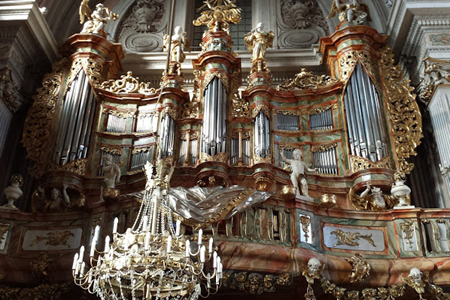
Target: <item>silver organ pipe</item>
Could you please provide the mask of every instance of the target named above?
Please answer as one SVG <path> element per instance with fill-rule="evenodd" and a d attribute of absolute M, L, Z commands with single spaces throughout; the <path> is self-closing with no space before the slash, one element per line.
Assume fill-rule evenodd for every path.
<path fill-rule="evenodd" d="M 297 115 L 292 115 L 286 114 L 282 112 L 278 112 L 277 115 L 277 129 L 280 130 L 284 130 L 295 131 L 299 130 L 299 116 Z"/>
<path fill-rule="evenodd" d="M 250 137 L 243 139 L 242 143 L 243 147 L 243 152 L 242 154 L 243 160 L 245 163 L 246 164 L 250 164 Z"/>
<path fill-rule="evenodd" d="M 63 165 L 70 161 L 86 157 L 87 155 L 90 139 L 92 131 L 95 112 L 96 103 L 92 88 L 86 75 L 82 69 L 69 87 L 64 98 L 62 108 L 55 148 L 54 157 L 56 163 Z"/>
<path fill-rule="evenodd" d="M 348 136 L 349 140 L 351 154 L 369 159 L 375 162 L 381 159 L 387 155 L 386 135 L 383 122 L 381 118 L 382 114 L 379 97 L 375 87 L 367 73 L 362 65 L 359 62 L 350 78 L 344 97 L 345 113 L 347 121 Z"/>
<path fill-rule="evenodd" d="M 146 113 L 142 114 L 139 114 L 136 124 L 136 132 L 141 133 L 149 132 L 153 132 L 156 130 L 155 121 L 155 116 L 158 115 L 154 113 L 148 114 L 150 113 Z M 156 121 L 157 119 L 157 117 L 156 117 Z"/>
<path fill-rule="evenodd" d="M 150 149 L 148 148 L 144 148 L 146 149 L 136 149 L 132 151 L 132 155 L 131 162 L 130 171 L 134 171 L 141 170 L 144 166 L 146 162 L 149 158 Z"/>
<path fill-rule="evenodd" d="M 208 83 L 208 84 L 205 90 L 204 97 L 204 111 L 203 118 L 202 147 L 201 151 L 211 156 L 213 156 L 219 153 L 226 151 L 226 112 L 227 92 L 222 82 L 216 77 Z"/>
<path fill-rule="evenodd" d="M 261 110 L 255 118 L 255 126 L 254 130 L 255 134 L 255 154 L 263 158 L 270 156 L 270 140 L 269 123 L 269 119 Z"/>
<path fill-rule="evenodd" d="M 231 164 L 233 165 L 237 163 L 239 158 L 239 139 L 237 138 L 232 138 L 231 141 Z"/>
<path fill-rule="evenodd" d="M 106 132 L 113 133 L 124 133 L 126 129 L 126 124 L 127 118 L 125 117 L 119 116 L 109 113 L 108 115 L 108 119 L 107 123 Z"/>
<path fill-rule="evenodd" d="M 333 129 L 332 109 L 330 108 L 329 108 L 317 114 L 314 114 L 310 115 L 310 130 L 329 130 Z"/>
<path fill-rule="evenodd" d="M 167 112 L 162 118 L 160 128 L 160 138 L 159 142 L 160 152 L 159 154 L 161 158 L 164 158 L 173 155 L 174 148 L 175 128 L 175 121 Z"/>
<path fill-rule="evenodd" d="M 189 156 L 189 162 L 191 165 L 195 165 L 197 158 L 198 140 L 197 138 L 190 141 L 191 144 Z"/>
<path fill-rule="evenodd" d="M 181 139 L 180 143 L 179 156 L 179 161 L 178 161 L 180 165 L 188 159 L 187 155 L 188 145 L 189 141 L 186 139 Z"/>
<path fill-rule="evenodd" d="M 331 147 L 323 151 L 320 151 L 312 152 L 313 156 L 313 159 L 314 167 L 318 169 L 320 174 L 331 174 L 338 175 L 338 169 L 336 153 L 336 147 Z"/>

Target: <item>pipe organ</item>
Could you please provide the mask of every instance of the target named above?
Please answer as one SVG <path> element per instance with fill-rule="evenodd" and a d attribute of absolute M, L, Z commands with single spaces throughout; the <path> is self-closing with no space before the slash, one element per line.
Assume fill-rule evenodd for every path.
<path fill-rule="evenodd" d="M 320 110 L 319 109 L 317 113 L 312 113 L 309 118 L 310 128 L 311 131 L 318 130 L 328 130 L 333 129 L 333 120 L 332 111 L 331 107 L 326 109 L 322 111 Z"/>
<path fill-rule="evenodd" d="M 299 130 L 300 123 L 298 114 L 294 113 L 291 111 L 277 111 L 276 118 L 276 128 L 277 130 L 281 130 L 294 131 Z"/>
<path fill-rule="evenodd" d="M 61 105 L 60 121 L 57 131 L 56 145 L 54 153 L 54 160 L 56 164 L 64 165 L 69 162 L 79 159 L 86 158 L 88 151 L 95 113 L 96 103 L 92 88 L 88 78 L 84 70 L 80 70 L 68 88 Z"/>
<path fill-rule="evenodd" d="M 202 133 L 202 138 L 201 151 L 212 157 L 219 153 L 226 152 L 226 136 L 227 132 L 226 128 L 226 115 L 227 111 L 226 108 L 228 98 L 226 89 L 222 82 L 215 76 L 208 84 L 205 89 L 204 96 L 204 105 Z"/>
<path fill-rule="evenodd" d="M 345 113 L 347 124 L 348 135 L 351 154 L 357 156 L 369 159 L 374 162 L 378 161 L 387 155 L 386 141 L 386 135 L 378 93 L 372 81 L 361 63 L 358 62 L 345 90 L 344 97 Z"/>
<path fill-rule="evenodd" d="M 316 149 L 312 148 L 313 160 L 313 166 L 318 169 L 318 173 L 325 174 L 338 175 L 338 164 L 336 155 L 336 151 L 337 145 L 330 145 L 332 146 L 318 147 Z"/>
<path fill-rule="evenodd" d="M 175 129 L 175 121 L 169 113 L 165 113 L 160 122 L 159 137 L 160 135 L 159 144 L 159 151 L 158 155 L 162 158 L 168 157 L 169 156 L 173 156 L 174 152 Z"/>

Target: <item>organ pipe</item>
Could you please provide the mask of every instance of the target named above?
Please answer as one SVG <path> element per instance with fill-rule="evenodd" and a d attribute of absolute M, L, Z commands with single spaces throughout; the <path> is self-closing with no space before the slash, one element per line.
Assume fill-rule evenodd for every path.
<path fill-rule="evenodd" d="M 255 118 L 254 132 L 255 140 L 255 154 L 263 158 L 270 156 L 270 140 L 269 123 L 269 119 L 261 110 Z"/>
<path fill-rule="evenodd" d="M 213 156 L 219 153 L 226 151 L 226 110 L 227 92 L 222 82 L 216 77 L 208 83 L 208 84 L 205 90 L 204 97 L 205 100 L 202 138 L 202 147 L 201 151 L 211 156 Z"/>
<path fill-rule="evenodd" d="M 159 154 L 160 158 L 164 158 L 173 155 L 174 148 L 175 128 L 175 120 L 167 113 L 162 117 L 160 129 L 159 150 Z"/>
<path fill-rule="evenodd" d="M 92 131 L 95 112 L 95 107 L 96 103 L 92 88 L 86 75 L 82 69 L 70 85 L 66 93 L 63 101 L 59 125 L 57 132 L 56 146 L 54 154 L 54 159 L 55 163 L 62 165 L 77 159 L 86 158 L 89 146 L 90 139 Z"/>
<path fill-rule="evenodd" d="M 362 65 L 358 62 L 348 84 L 344 96 L 345 113 L 347 122 L 347 131 L 350 148 L 350 154 L 369 159 L 375 162 L 381 159 L 387 155 L 387 145 L 384 124 L 381 118 L 382 113 L 378 94 L 375 87 L 367 73 Z"/>

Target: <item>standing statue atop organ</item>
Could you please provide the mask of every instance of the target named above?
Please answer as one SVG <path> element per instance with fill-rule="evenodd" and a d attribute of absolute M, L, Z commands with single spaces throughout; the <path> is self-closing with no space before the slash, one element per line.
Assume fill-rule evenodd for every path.
<path fill-rule="evenodd" d="M 119 19 L 119 14 L 113 13 L 110 9 L 105 7 L 102 3 L 96 4 L 96 8 L 93 13 L 88 5 L 89 0 L 82 0 L 79 10 L 80 20 L 80 24 L 84 24 L 83 28 L 81 33 L 88 33 L 99 34 L 103 36 L 106 36 L 104 29 L 106 23 L 111 20 L 115 21 Z M 88 19 L 85 24 L 85 18 Z"/>
<path fill-rule="evenodd" d="M 245 43 L 248 48 L 248 50 L 252 52 L 252 61 L 259 59 L 265 59 L 266 49 L 273 46 L 274 33 L 272 31 L 268 32 L 264 31 L 264 26 L 260 21 L 255 28 L 245 35 Z"/>
<path fill-rule="evenodd" d="M 174 30 L 171 41 L 171 45 L 169 47 L 169 36 L 167 33 L 164 37 L 163 51 L 167 52 L 170 48 L 170 61 L 181 63 L 183 63 L 185 59 L 185 55 L 183 49 L 183 47 L 186 51 L 190 52 L 190 44 L 189 40 L 186 36 L 186 32 L 182 32 L 181 26 L 177 26 Z"/>
<path fill-rule="evenodd" d="M 307 182 L 305 176 L 305 169 L 310 172 L 317 172 L 318 168 L 310 169 L 302 159 L 302 151 L 299 149 L 295 149 L 293 152 L 293 159 L 287 159 L 284 154 L 284 150 L 281 150 L 281 157 L 283 161 L 291 165 L 292 170 L 290 178 L 298 197 L 300 193 L 298 182 L 300 179 L 301 189 L 301 195 L 309 197 L 308 192 L 308 187 Z"/>
<path fill-rule="evenodd" d="M 193 23 L 196 26 L 206 25 L 210 31 L 216 32 L 219 31 L 225 31 L 229 33 L 229 23 L 238 24 L 241 19 L 241 14 L 240 16 L 241 9 L 234 4 L 236 0 L 206 0 L 204 5 L 200 7 L 197 11 L 200 11 L 207 6 L 210 10 L 202 11 L 201 14 Z"/>
<path fill-rule="evenodd" d="M 368 7 L 365 3 L 360 3 L 356 0 L 349 0 L 347 3 L 343 4 L 338 0 L 333 0 L 333 2 L 330 13 L 326 18 L 331 18 L 338 14 L 339 14 L 339 21 L 346 21 L 350 23 L 361 24 L 366 21 L 371 21 L 369 12 Z"/>

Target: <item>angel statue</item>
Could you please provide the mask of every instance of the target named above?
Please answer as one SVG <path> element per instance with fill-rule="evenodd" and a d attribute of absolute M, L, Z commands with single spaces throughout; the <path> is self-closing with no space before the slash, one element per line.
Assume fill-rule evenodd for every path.
<path fill-rule="evenodd" d="M 110 9 L 105 7 L 102 3 L 96 4 L 96 9 L 92 12 L 88 5 L 89 0 L 82 0 L 79 10 L 80 20 L 80 24 L 84 24 L 83 28 L 81 33 L 87 33 L 100 34 L 106 36 L 104 29 L 106 23 L 111 20 L 115 21 L 119 19 L 119 14 L 113 13 Z M 88 20 L 85 22 L 86 18 Z"/>
<path fill-rule="evenodd" d="M 371 21 L 369 10 L 367 4 L 360 3 L 356 0 L 349 0 L 346 4 L 342 4 L 339 0 L 333 0 L 333 2 L 330 13 L 326 18 L 331 18 L 338 14 L 339 14 L 339 21 L 346 21 L 350 23 L 362 24 L 365 21 Z"/>
<path fill-rule="evenodd" d="M 249 51 L 252 51 L 252 61 L 259 59 L 265 59 L 266 49 L 273 46 L 274 33 L 272 31 L 268 32 L 264 31 L 264 26 L 260 21 L 255 28 L 245 35 L 244 39 L 246 44 Z"/>
<path fill-rule="evenodd" d="M 177 26 L 174 30 L 172 37 L 170 48 L 170 61 L 174 61 L 179 63 L 183 63 L 185 59 L 185 55 L 183 51 L 183 46 L 187 52 L 191 52 L 190 45 L 190 41 L 186 36 L 186 32 L 182 32 L 181 26 Z M 169 51 L 169 36 L 167 33 L 164 37 L 163 51 Z"/>

